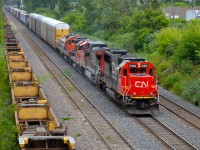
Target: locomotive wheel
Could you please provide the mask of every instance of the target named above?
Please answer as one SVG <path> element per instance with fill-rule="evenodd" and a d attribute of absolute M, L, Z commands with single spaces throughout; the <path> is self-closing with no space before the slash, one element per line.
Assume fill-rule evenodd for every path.
<path fill-rule="evenodd" d="M 101 84 L 103 85 L 102 89 L 105 93 L 106 90 L 106 86 L 107 87 L 105 83 Z"/>
<path fill-rule="evenodd" d="M 73 63 L 71 59 L 68 59 L 68 63 L 71 65 Z"/>
<path fill-rule="evenodd" d="M 103 89 L 103 83 L 99 83 L 99 87 L 102 91 Z"/>

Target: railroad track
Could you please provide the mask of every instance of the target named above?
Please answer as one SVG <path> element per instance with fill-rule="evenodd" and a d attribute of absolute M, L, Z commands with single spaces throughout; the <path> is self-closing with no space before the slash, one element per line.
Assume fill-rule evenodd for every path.
<path fill-rule="evenodd" d="M 73 82 L 58 66 L 52 59 L 48 57 L 48 56 L 32 37 L 22 27 L 20 31 L 23 35 L 23 36 L 34 50 L 46 67 L 63 89 L 64 92 L 70 97 L 73 102 L 80 110 L 83 114 L 88 122 L 100 138 L 105 144 L 108 149 L 113 150 L 133 150 L 135 149 L 125 138 L 108 120 L 100 111 L 87 97 Z M 12 17 L 19 26 L 23 25 L 17 21 L 14 17 Z"/>
<path fill-rule="evenodd" d="M 190 150 L 196 150 L 198 149 L 191 144 L 185 140 L 173 131 L 163 124 L 160 121 L 153 117 L 145 117 L 135 118 L 137 117 L 133 118 L 140 124 L 149 132 L 159 141 L 161 142 L 163 146 L 167 149 L 171 149 Z"/>
<path fill-rule="evenodd" d="M 200 116 L 199 116 L 177 104 L 169 99 L 165 98 L 165 97 L 160 95 L 160 104 L 165 108 L 178 116 L 187 122 L 195 128 L 200 132 Z"/>

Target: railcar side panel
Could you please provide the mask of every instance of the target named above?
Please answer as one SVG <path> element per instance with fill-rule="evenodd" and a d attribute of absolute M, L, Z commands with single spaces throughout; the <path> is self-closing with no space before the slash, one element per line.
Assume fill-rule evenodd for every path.
<path fill-rule="evenodd" d="M 47 21 L 53 20 L 51 18 L 45 17 L 41 19 L 41 38 L 45 41 L 47 42 Z"/>

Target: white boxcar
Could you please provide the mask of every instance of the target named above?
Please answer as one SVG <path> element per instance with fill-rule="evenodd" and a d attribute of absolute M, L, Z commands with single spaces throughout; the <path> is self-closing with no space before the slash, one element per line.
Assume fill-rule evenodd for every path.
<path fill-rule="evenodd" d="M 40 16 L 40 15 L 33 13 L 32 12 L 29 16 L 29 27 L 35 34 L 36 32 L 36 17 L 39 16 Z"/>
<path fill-rule="evenodd" d="M 17 9 L 17 14 L 16 15 L 18 16 L 16 16 L 19 20 L 20 16 L 21 10 Z"/>
<path fill-rule="evenodd" d="M 16 18 L 17 14 L 17 8 L 13 8 L 13 14 Z"/>
<path fill-rule="evenodd" d="M 28 19 L 29 15 L 24 11 L 23 12 L 22 11 L 20 15 L 20 19 L 26 26 L 28 23 Z"/>
<path fill-rule="evenodd" d="M 11 6 L 7 6 L 8 11 L 11 12 Z"/>
<path fill-rule="evenodd" d="M 46 39 L 47 43 L 48 43 L 55 48 L 56 48 L 56 47 L 58 40 L 58 39 L 63 38 L 67 35 L 69 34 L 69 25 L 63 22 L 56 20 L 52 19 L 54 20 L 48 20 L 47 23 L 47 41 Z"/>
<path fill-rule="evenodd" d="M 47 21 L 53 20 L 54 19 L 47 17 L 45 17 L 41 19 L 41 38 L 45 40 L 46 42 L 47 40 Z"/>
<path fill-rule="evenodd" d="M 36 33 L 40 38 L 41 36 L 41 22 L 42 18 L 45 18 L 45 16 L 39 15 L 40 16 L 36 16 Z"/>
<path fill-rule="evenodd" d="M 14 14 L 14 9 L 15 8 L 11 7 L 11 13 Z"/>

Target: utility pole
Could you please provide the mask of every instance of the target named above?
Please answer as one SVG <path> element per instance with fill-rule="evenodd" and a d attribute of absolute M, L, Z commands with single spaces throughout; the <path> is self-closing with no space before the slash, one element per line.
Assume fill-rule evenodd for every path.
<path fill-rule="evenodd" d="M 195 11 L 196 1 L 196 0 L 193 0 L 193 8 Z"/>
<path fill-rule="evenodd" d="M 166 13 L 166 9 L 165 0 L 163 0 L 164 10 L 164 15 Z"/>
<path fill-rule="evenodd" d="M 23 0 L 21 0 L 20 8 L 24 7 L 23 6 Z"/>
<path fill-rule="evenodd" d="M 173 23 L 175 26 L 175 20 L 174 11 L 174 7 L 173 0 L 171 0 L 172 13 L 173 17 Z"/>

